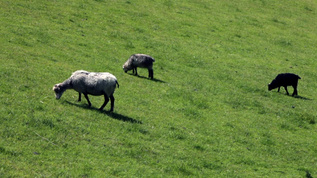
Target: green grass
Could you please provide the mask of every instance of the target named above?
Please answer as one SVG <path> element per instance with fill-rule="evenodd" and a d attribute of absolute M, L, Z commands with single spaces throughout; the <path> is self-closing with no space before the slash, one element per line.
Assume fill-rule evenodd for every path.
<path fill-rule="evenodd" d="M 0 1 L 0 41 L 0 78 L 0 177 L 7 177 L 207 177 L 304 177 L 308 171 L 313 177 L 317 177 L 317 130 L 316 126 L 317 50 L 317 2 L 307 0 L 291 1 L 256 0 L 230 1 L 201 0 L 197 1 L 180 1 L 160 0 L 152 1 L 132 0 L 124 1 L 100 0 L 76 1 L 72 0 L 48 1 Z M 120 85 L 114 95 L 116 99 L 114 113 L 109 113 L 109 104 L 102 113 L 97 110 L 103 104 L 103 97 L 90 97 L 93 106 L 89 108 L 86 101 L 77 102 L 78 94 L 74 91 L 66 91 L 60 100 L 55 99 L 52 87 L 68 78 L 72 72 L 79 69 L 110 72 L 117 77 Z M 147 69 L 138 69 L 140 77 L 124 73 L 121 66 L 133 53 L 145 53 L 154 57 L 154 81 L 147 79 Z M 267 92 L 267 85 L 277 74 L 283 72 L 293 72 L 301 77 L 298 88 L 299 97 L 288 97 L 282 87 L 280 94 L 276 90 Z"/>

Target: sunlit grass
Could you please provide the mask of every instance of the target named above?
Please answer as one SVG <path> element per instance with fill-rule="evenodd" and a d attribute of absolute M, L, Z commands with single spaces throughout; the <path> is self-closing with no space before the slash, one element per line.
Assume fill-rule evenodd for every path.
<path fill-rule="evenodd" d="M 96 1 L 4 1 L 0 3 L 1 13 L 0 84 L 0 176 L 5 177 L 41 177 L 116 177 L 198 176 L 231 177 L 304 177 L 308 171 L 312 176 L 317 175 L 316 154 L 316 69 L 316 3 L 305 1 L 291 2 L 287 1 L 155 1 Z M 97 110 L 103 102 L 102 96 L 91 96 L 92 108 L 88 107 L 87 100 L 77 101 L 78 94 L 74 91 L 66 91 L 60 100 L 55 100 L 52 86 L 68 78 L 72 72 L 79 69 L 110 72 L 116 76 L 120 85 L 115 92 L 115 107 L 113 113 L 109 113 L 109 105 L 101 112 Z M 154 57 L 154 80 L 147 79 L 147 69 L 138 69 L 139 77 L 124 73 L 121 66 L 133 53 L 145 53 Z M 292 72 L 300 75 L 297 98 L 285 95 L 285 91 L 267 91 L 267 85 L 277 74 L 284 72 Z"/>

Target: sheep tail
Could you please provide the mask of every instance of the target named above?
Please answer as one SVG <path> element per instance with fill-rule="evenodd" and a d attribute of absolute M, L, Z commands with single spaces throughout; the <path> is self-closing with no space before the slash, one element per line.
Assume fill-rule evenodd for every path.
<path fill-rule="evenodd" d="M 301 79 L 301 77 L 297 75 L 298 79 Z"/>
<path fill-rule="evenodd" d="M 119 84 L 116 79 L 117 88 L 118 87 L 119 89 Z"/>

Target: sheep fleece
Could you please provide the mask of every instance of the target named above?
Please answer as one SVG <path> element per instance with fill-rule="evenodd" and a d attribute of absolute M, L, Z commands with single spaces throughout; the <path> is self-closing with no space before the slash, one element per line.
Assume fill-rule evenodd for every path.
<path fill-rule="evenodd" d="M 108 97 L 109 96 L 113 94 L 115 90 L 116 86 L 116 82 L 117 80 L 115 76 L 107 72 L 98 73 L 92 72 L 81 71 L 77 71 L 73 73 L 73 75 L 69 78 L 71 78 L 72 84 L 75 90 L 81 93 L 85 93 L 93 95 L 103 95 L 105 91 Z"/>

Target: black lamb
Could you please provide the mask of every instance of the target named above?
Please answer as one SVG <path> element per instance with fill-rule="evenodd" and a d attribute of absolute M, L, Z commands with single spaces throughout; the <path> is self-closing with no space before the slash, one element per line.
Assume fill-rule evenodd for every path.
<path fill-rule="evenodd" d="M 149 73 L 149 78 L 152 79 L 153 79 L 153 62 L 155 62 L 155 59 L 152 57 L 148 55 L 144 54 L 134 54 L 129 57 L 129 59 L 124 63 L 123 68 L 123 70 L 126 72 L 130 70 L 133 70 L 133 74 L 138 75 L 137 72 L 137 67 L 143 68 L 147 68 Z"/>
<path fill-rule="evenodd" d="M 297 90 L 298 79 L 302 79 L 297 75 L 292 73 L 280 73 L 282 74 L 278 74 L 274 80 L 269 84 L 268 85 L 268 89 L 269 91 L 273 89 L 278 88 L 278 92 L 280 91 L 280 87 L 283 86 L 285 89 L 288 96 L 289 94 L 289 93 L 287 89 L 287 86 L 293 86 L 294 90 L 292 96 L 298 95 Z"/>

